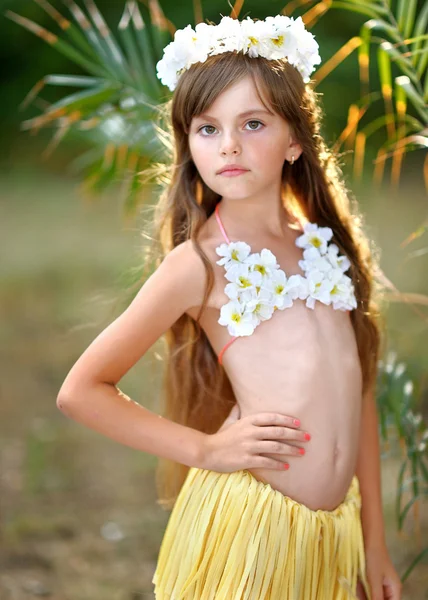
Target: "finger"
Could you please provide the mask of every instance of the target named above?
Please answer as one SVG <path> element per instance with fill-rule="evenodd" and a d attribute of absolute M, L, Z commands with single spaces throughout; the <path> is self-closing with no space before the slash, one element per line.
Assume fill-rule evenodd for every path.
<path fill-rule="evenodd" d="M 264 427 L 259 427 L 255 429 L 255 434 L 258 439 L 293 440 L 304 442 L 308 441 L 307 437 L 306 439 L 307 432 L 297 429 L 290 428 L 281 426 L 268 426 Z"/>
<path fill-rule="evenodd" d="M 253 457 L 249 468 L 264 468 L 276 470 L 284 471 L 289 469 L 289 463 L 283 460 L 277 460 L 262 456 Z"/>
<path fill-rule="evenodd" d="M 388 580 L 384 581 L 383 585 L 384 587 L 384 596 L 385 600 L 401 600 L 401 594 L 399 588 L 399 586 L 395 585 L 391 582 Z"/>
<path fill-rule="evenodd" d="M 250 421 L 253 425 L 262 426 L 279 425 L 293 428 L 297 429 L 300 425 L 300 421 L 292 416 L 288 416 L 277 413 L 256 413 L 250 416 Z"/>
<path fill-rule="evenodd" d="M 372 600 L 384 600 L 382 584 L 377 583 L 375 584 L 371 583 L 371 588 Z"/>
<path fill-rule="evenodd" d="M 285 455 L 292 456 L 296 456 L 300 457 L 305 454 L 304 449 L 292 445 L 277 441 L 260 441 L 255 446 L 255 451 L 259 454 L 264 453 L 264 454 L 268 453 Z"/>

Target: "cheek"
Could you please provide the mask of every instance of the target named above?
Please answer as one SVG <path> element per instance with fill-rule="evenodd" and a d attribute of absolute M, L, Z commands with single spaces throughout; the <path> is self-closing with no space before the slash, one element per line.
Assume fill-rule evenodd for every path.
<path fill-rule="evenodd" d="M 210 145 L 199 139 L 194 139 L 189 142 L 189 147 L 190 151 L 193 161 L 200 172 L 204 172 L 205 168 L 206 170 L 212 162 L 211 157 L 212 153 L 212 149 L 210 149 Z"/>
<path fill-rule="evenodd" d="M 259 136 L 259 139 L 252 141 L 248 148 L 252 158 L 255 162 L 264 166 L 269 170 L 276 170 L 278 165 L 282 165 L 285 159 L 285 154 L 286 150 L 283 138 L 272 136 Z"/>

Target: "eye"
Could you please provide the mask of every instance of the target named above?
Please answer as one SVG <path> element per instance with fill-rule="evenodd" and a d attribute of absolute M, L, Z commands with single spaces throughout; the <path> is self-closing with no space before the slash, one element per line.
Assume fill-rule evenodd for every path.
<path fill-rule="evenodd" d="M 248 121 L 247 124 L 252 123 L 258 123 L 263 126 L 265 125 L 260 121 L 256 120 L 250 120 L 252 121 Z M 251 128 L 251 130 L 256 131 L 261 128 L 255 129 Z"/>
<path fill-rule="evenodd" d="M 206 126 L 201 126 L 203 127 L 199 128 L 198 132 L 200 132 L 205 129 L 208 128 L 216 129 L 214 128 L 216 127 L 209 125 L 204 125 Z"/>
<path fill-rule="evenodd" d="M 207 125 L 203 126 L 198 129 L 198 133 L 207 128 L 216 129 L 214 126 L 210 125 Z M 246 123 L 246 125 L 247 125 L 251 123 L 256 123 L 262 125 L 264 128 L 264 124 L 261 121 L 257 120 L 251 120 Z M 250 130 L 253 131 L 257 131 L 262 128 L 254 128 L 250 127 Z M 206 137 L 210 136 L 209 132 L 208 134 L 204 134 L 205 138 Z"/>

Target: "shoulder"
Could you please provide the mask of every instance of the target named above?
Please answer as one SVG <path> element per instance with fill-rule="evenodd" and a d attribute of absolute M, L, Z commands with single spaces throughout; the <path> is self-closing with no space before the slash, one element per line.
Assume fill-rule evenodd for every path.
<path fill-rule="evenodd" d="M 189 282 L 201 275 L 204 271 L 204 265 L 203 260 L 197 250 L 193 241 L 190 239 L 178 245 L 165 255 L 161 264 L 163 269 L 169 271 L 171 277 L 176 278 L 180 276 L 185 278 Z"/>
<path fill-rule="evenodd" d="M 182 274 L 192 278 L 196 275 L 201 277 L 206 271 L 206 263 L 208 262 L 214 267 L 219 256 L 216 252 L 216 248 L 223 243 L 223 239 L 219 233 L 213 225 L 212 215 L 202 226 L 198 234 L 198 242 L 189 239 L 178 245 L 165 256 L 164 261 L 167 260 L 171 267 L 180 269 Z"/>
<path fill-rule="evenodd" d="M 161 264 L 157 270 L 162 272 L 169 281 L 169 286 L 170 292 L 181 302 L 183 313 L 193 307 L 197 307 L 201 305 L 203 300 L 207 277 L 205 264 L 193 241 L 190 239 L 176 246 L 173 250 L 166 254 Z M 203 251 L 206 252 L 205 245 L 201 245 Z"/>

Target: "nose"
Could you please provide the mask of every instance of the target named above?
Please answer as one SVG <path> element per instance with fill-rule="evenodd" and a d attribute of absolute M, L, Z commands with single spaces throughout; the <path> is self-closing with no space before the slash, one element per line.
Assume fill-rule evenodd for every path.
<path fill-rule="evenodd" d="M 221 143 L 220 152 L 223 156 L 231 153 L 236 154 L 240 153 L 240 146 L 235 136 L 229 134 L 224 136 Z"/>

